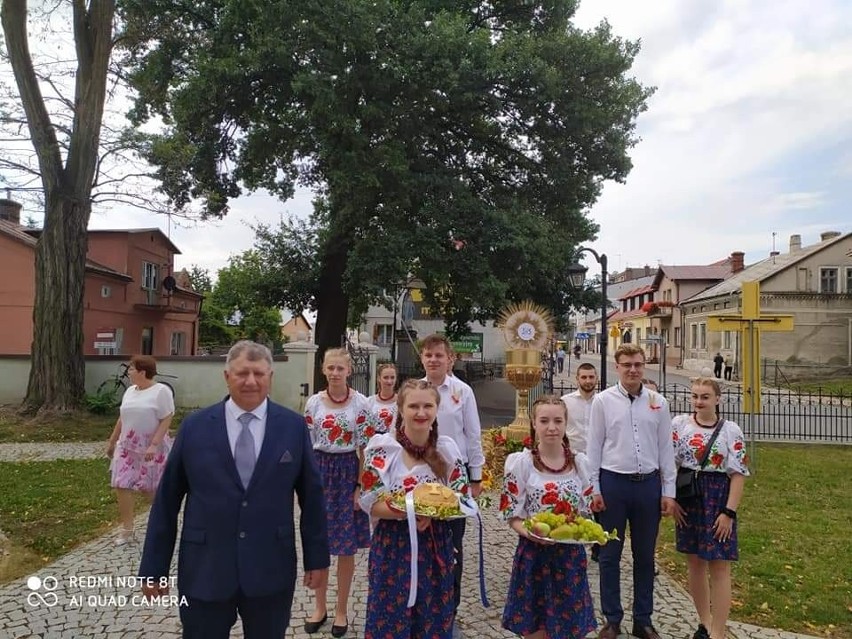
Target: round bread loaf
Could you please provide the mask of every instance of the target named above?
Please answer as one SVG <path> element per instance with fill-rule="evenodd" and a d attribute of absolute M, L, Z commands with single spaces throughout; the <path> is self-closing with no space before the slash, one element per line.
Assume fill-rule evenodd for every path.
<path fill-rule="evenodd" d="M 416 504 L 423 506 L 432 506 L 436 507 L 447 506 L 457 506 L 458 500 L 454 492 L 446 486 L 436 483 L 424 483 L 415 487 L 414 492 L 414 499 Z"/>

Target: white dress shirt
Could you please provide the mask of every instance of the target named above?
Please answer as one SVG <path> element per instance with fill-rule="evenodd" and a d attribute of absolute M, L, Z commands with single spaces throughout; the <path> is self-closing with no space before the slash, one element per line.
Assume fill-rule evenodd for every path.
<path fill-rule="evenodd" d="M 256 417 L 251 421 L 248 427 L 254 439 L 255 455 L 257 460 L 261 449 L 265 433 L 268 404 L 268 400 L 265 399 L 258 407 L 250 411 L 246 411 L 235 404 L 230 397 L 225 404 L 225 416 L 227 433 L 232 456 L 234 453 L 238 436 L 242 429 L 242 426 L 238 419 L 243 413 L 250 412 Z"/>
<path fill-rule="evenodd" d="M 439 435 L 447 436 L 453 439 L 460 451 L 463 461 L 468 465 L 471 481 L 481 480 L 485 458 L 482 450 L 481 435 L 481 426 L 475 398 L 471 387 L 452 376 L 445 375 L 443 382 L 436 387 L 440 397 L 440 402 L 437 415 Z"/>
<path fill-rule="evenodd" d="M 592 402 L 596 393 L 591 394 L 588 399 L 583 396 L 579 389 L 571 393 L 563 395 L 560 399 L 566 404 L 568 417 L 566 428 L 566 432 L 571 449 L 575 452 L 585 453 L 587 449 L 587 438 Z"/>
<path fill-rule="evenodd" d="M 674 498 L 676 474 L 672 441 L 672 422 L 667 401 L 662 395 L 643 387 L 638 396 L 631 396 L 620 383 L 597 394 L 593 400 L 590 419 L 587 448 L 590 466 L 590 477 L 595 495 L 600 493 L 600 469 L 622 474 L 646 474 L 659 469 L 662 482 L 662 496 Z"/>

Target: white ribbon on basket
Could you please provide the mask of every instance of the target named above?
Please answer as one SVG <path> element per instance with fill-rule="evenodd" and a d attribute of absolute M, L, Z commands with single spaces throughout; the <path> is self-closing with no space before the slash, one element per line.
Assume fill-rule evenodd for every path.
<path fill-rule="evenodd" d="M 417 525 L 414 501 L 414 490 L 406 493 L 405 500 L 406 517 L 409 531 L 411 551 L 409 596 L 407 605 L 408 609 L 414 606 L 417 598 L 418 580 L 418 557 L 419 553 Z M 479 510 L 478 505 L 474 499 L 459 494 L 459 508 L 466 517 L 479 517 Z"/>
<path fill-rule="evenodd" d="M 413 490 L 405 494 L 405 503 L 407 522 L 409 531 L 411 551 L 409 597 L 407 607 L 410 608 L 415 605 L 417 595 L 418 577 L 418 557 L 419 553 L 418 544 L 417 525 L 414 504 Z"/>

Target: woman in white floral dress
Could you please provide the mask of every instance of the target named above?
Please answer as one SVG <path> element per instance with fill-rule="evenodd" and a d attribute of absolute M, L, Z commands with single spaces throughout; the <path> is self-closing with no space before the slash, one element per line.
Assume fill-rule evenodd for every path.
<path fill-rule="evenodd" d="M 734 421 L 724 420 L 699 477 L 702 493 L 701 498 L 675 508 L 677 551 L 687 554 L 689 587 L 700 622 L 693 639 L 723 639 L 731 604 L 731 562 L 738 559 L 736 512 L 743 493 L 745 478 L 749 473 L 743 435 L 739 426 Z M 721 391 L 718 381 L 710 378 L 698 378 L 692 384 L 692 400 L 694 411 L 691 415 L 679 415 L 672 420 L 676 462 L 679 468 L 699 469 L 702 457 L 719 421 L 717 414 Z"/>
<path fill-rule="evenodd" d="M 367 426 L 366 433 L 368 441 L 375 434 L 387 433 L 395 424 L 397 413 L 397 395 L 396 391 L 397 373 L 396 367 L 393 363 L 388 362 L 377 365 L 377 393 L 368 398 L 371 419 L 371 423 Z"/>
<path fill-rule="evenodd" d="M 584 546 L 560 544 L 532 537 L 523 525 L 523 521 L 539 512 L 574 513 L 590 517 L 590 487 L 584 454 L 571 452 L 566 435 L 567 407 L 557 395 L 544 395 L 535 401 L 531 412 L 533 447 L 508 456 L 505 463 L 503 487 L 499 508 L 502 516 L 519 536 L 502 621 L 503 627 L 528 639 L 580 639 L 596 628 L 596 624 L 587 575 L 587 558 Z"/>
<path fill-rule="evenodd" d="M 175 410 L 172 392 L 168 387 L 154 380 L 157 370 L 156 360 L 151 356 L 136 355 L 129 361 L 128 376 L 133 384 L 125 391 L 120 408 L 120 416 L 108 441 L 107 454 L 111 459 L 111 486 L 116 490 L 122 529 L 114 544 L 121 546 L 133 540 L 134 495 L 141 493 L 151 502 L 158 487 L 171 446 L 171 440 L 168 433 Z"/>
<path fill-rule="evenodd" d="M 442 483 L 463 494 L 469 494 L 469 484 L 459 448 L 451 438 L 437 435 L 437 412 L 440 398 L 436 389 L 424 380 L 407 380 L 399 391 L 399 412 L 396 427 L 391 432 L 374 436 L 365 450 L 365 468 L 362 478 L 361 506 L 378 522 L 372 536 L 368 573 L 369 585 L 365 639 L 451 639 L 454 620 L 454 588 L 452 531 L 448 522 L 417 516 L 418 563 L 417 596 L 413 607 L 407 607 L 411 575 L 410 566 L 412 547 L 405 513 L 389 506 L 388 497 L 394 493 L 410 492 L 420 483 Z"/>
<path fill-rule="evenodd" d="M 348 386 L 347 379 L 351 372 L 351 360 L 346 350 L 338 348 L 326 350 L 323 362 L 323 371 L 328 383 L 327 389 L 310 397 L 306 403 L 305 417 L 312 439 L 314 451 L 323 481 L 326 504 L 330 554 L 337 557 L 337 603 L 331 630 L 333 637 L 342 637 L 348 629 L 348 600 L 355 567 L 354 557 L 358 549 L 368 547 L 370 538 L 369 520 L 359 507 L 361 454 L 366 441 L 365 431 L 370 421 L 367 398 Z M 317 588 L 314 612 L 305 623 L 305 629 L 309 634 L 317 632 L 328 621 L 327 588 Z"/>

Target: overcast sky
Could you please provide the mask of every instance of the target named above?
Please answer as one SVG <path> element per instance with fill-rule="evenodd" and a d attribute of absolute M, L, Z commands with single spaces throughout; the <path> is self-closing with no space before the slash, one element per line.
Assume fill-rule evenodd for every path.
<path fill-rule="evenodd" d="M 589 245 L 608 254 L 611 270 L 647 264 L 704 264 L 723 258 L 736 249 L 745 251 L 747 264 L 765 257 L 772 248 L 774 232 L 777 250 L 787 251 L 790 234 L 801 233 L 804 246 L 816 242 L 822 230 L 852 231 L 852 217 L 845 203 L 852 200 L 852 65 L 852 3 L 847 0 L 695 0 L 585 0 L 575 22 L 586 29 L 606 18 L 618 35 L 643 42 L 633 73 L 643 84 L 658 87 L 638 125 L 641 142 L 631 151 L 634 167 L 625 184 L 609 184 L 589 215 L 602 226 L 599 239 Z M 226 220 L 191 228 L 171 227 L 171 237 L 184 253 L 176 261 L 178 268 L 195 263 L 214 270 L 224 265 L 229 255 L 251 248 L 253 235 L 248 223 L 276 223 L 282 215 L 309 213 L 311 193 L 302 192 L 286 204 L 261 194 L 235 200 Z M 116 211 L 93 215 L 92 228 L 168 225 L 164 219 Z"/>

